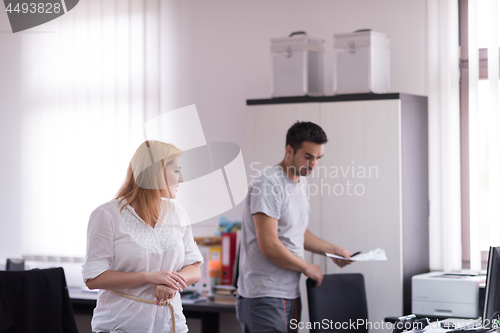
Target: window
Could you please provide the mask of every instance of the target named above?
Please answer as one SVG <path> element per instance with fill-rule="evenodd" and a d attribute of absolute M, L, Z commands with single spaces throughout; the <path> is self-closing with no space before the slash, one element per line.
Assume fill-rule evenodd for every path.
<path fill-rule="evenodd" d="M 23 155 L 23 212 L 23 253 L 27 258 L 42 259 L 47 257 L 65 260 L 84 257 L 87 223 L 92 210 L 113 198 L 124 180 L 129 162 L 135 150 L 144 139 L 142 127 L 147 109 L 150 116 L 159 111 L 159 59 L 158 6 L 150 8 L 149 16 L 144 2 L 90 0 L 81 3 L 67 14 L 40 27 L 38 32 L 23 34 L 23 66 L 24 98 L 22 151 Z"/>
<path fill-rule="evenodd" d="M 500 37 L 498 21 L 500 10 L 497 0 L 459 0 L 461 60 L 461 80 L 460 84 L 461 106 L 461 156 L 462 178 L 462 252 L 463 268 L 477 269 L 485 268 L 488 246 L 500 246 L 500 160 L 499 71 L 499 53 Z"/>

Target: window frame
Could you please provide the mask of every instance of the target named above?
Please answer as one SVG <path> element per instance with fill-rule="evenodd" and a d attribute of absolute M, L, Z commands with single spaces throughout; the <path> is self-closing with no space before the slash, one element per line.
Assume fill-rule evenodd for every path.
<path fill-rule="evenodd" d="M 460 65 L 460 114 L 461 178 L 461 211 L 462 223 L 461 227 L 462 233 L 462 269 L 470 269 L 470 187 L 469 164 L 469 87 L 468 54 L 468 0 L 459 0 L 459 34 L 460 56 L 459 67 Z M 488 79 L 488 48 L 479 48 L 479 80 L 484 80 Z M 481 251 L 481 257 L 482 269 L 486 269 L 488 258 L 488 251 Z"/>

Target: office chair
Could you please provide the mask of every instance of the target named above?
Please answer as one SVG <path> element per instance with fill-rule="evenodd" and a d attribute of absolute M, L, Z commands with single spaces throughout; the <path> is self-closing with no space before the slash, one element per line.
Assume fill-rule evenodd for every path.
<path fill-rule="evenodd" d="M 368 333 L 367 323 L 368 319 L 368 313 L 366 295 L 363 275 L 358 273 L 356 274 L 335 274 L 325 275 L 320 287 L 315 287 L 316 282 L 308 278 L 306 282 L 309 308 L 309 320 L 312 324 L 316 322 L 321 323 L 327 322 L 329 325 L 317 325 L 317 327 L 310 330 L 311 333 L 328 332 L 349 332 Z M 363 321 L 363 325 L 354 326 L 348 325 L 351 323 L 357 323 L 358 319 Z"/>
<path fill-rule="evenodd" d="M 53 268 L 49 269 L 39 269 L 24 271 L 0 271 L 0 332 L 5 333 L 60 332 L 69 333 L 78 332 L 67 288 L 64 272 L 63 268 Z"/>
<path fill-rule="evenodd" d="M 24 259 L 7 259 L 6 262 L 6 271 L 24 271 L 25 269 L 25 263 Z"/>

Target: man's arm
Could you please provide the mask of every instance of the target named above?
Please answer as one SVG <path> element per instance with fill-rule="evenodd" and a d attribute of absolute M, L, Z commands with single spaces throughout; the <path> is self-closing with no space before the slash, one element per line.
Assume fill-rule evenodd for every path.
<path fill-rule="evenodd" d="M 294 254 L 278 239 L 278 220 L 270 217 L 263 213 L 257 213 L 253 215 L 254 222 L 256 229 L 256 234 L 259 248 L 261 252 L 275 264 L 283 268 L 297 272 L 299 272 L 316 281 L 316 286 L 320 285 L 323 278 L 323 275 L 319 266 L 314 264 L 310 264 Z"/>
<path fill-rule="evenodd" d="M 324 255 L 326 253 L 330 253 L 345 257 L 346 259 L 350 259 L 351 253 L 343 248 L 327 242 L 318 237 L 313 234 L 307 229 L 304 235 L 304 248 L 309 251 L 315 253 Z M 340 267 L 344 267 L 352 262 L 340 259 L 332 258 L 335 263 Z"/>

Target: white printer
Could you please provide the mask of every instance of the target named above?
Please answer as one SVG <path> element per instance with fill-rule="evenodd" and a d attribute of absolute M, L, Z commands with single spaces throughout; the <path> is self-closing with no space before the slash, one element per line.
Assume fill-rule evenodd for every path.
<path fill-rule="evenodd" d="M 412 313 L 426 315 L 430 315 L 471 318 L 477 318 L 482 315 L 479 310 L 479 285 L 485 282 L 486 278 L 485 274 L 479 274 L 471 272 L 452 272 L 448 273 L 440 272 L 433 272 L 412 276 Z"/>

